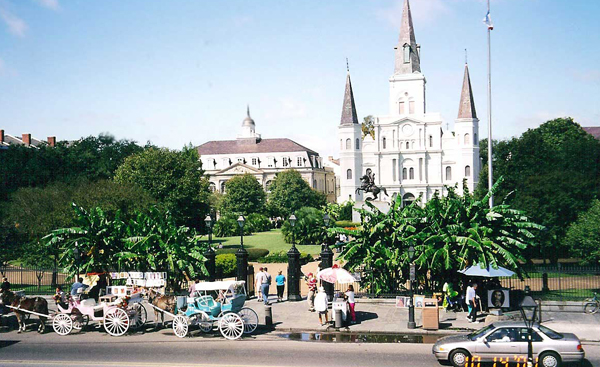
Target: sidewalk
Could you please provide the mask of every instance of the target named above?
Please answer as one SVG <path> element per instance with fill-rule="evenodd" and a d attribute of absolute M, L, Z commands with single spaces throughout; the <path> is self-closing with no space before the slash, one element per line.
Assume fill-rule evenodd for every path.
<path fill-rule="evenodd" d="M 449 335 L 478 329 L 484 326 L 485 317 L 479 317 L 480 323 L 474 324 L 467 321 L 467 312 L 447 312 L 440 310 L 440 330 L 425 330 L 421 328 L 421 309 L 415 308 L 415 320 L 417 324 L 417 329 L 407 329 L 408 309 L 404 308 L 396 308 L 394 303 L 390 302 L 378 303 L 371 300 L 361 302 L 357 299 L 356 310 L 358 323 L 344 328 L 344 331 L 357 332 L 415 334 Z M 273 297 L 272 310 L 273 321 L 276 331 L 321 331 L 333 330 L 333 322 L 329 327 L 320 325 L 317 313 L 308 311 L 308 304 L 306 300 L 299 302 L 287 302 L 277 303 Z M 582 313 L 547 312 L 543 313 L 543 324 L 559 332 L 575 333 L 581 340 L 590 341 L 600 341 L 600 315 L 589 315 Z M 259 323 L 264 324 L 265 305 L 254 298 L 246 302 L 246 306 L 255 310 L 259 317 Z"/>

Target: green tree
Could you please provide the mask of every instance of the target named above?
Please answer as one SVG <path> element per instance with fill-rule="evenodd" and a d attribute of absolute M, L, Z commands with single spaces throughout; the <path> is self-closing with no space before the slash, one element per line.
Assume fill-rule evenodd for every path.
<path fill-rule="evenodd" d="M 322 208 L 326 203 L 326 197 L 324 194 L 312 189 L 309 185 L 302 177 L 298 171 L 291 169 L 279 173 L 272 182 L 270 186 L 270 193 L 268 197 L 268 207 L 269 211 L 272 216 L 280 216 L 287 219 L 291 214 L 302 207 Z"/>
<path fill-rule="evenodd" d="M 581 259 L 583 264 L 600 265 L 600 200 L 594 200 L 590 209 L 579 216 L 579 217 L 567 230 L 564 243 L 571 250 L 573 255 Z"/>
<path fill-rule="evenodd" d="M 563 238 L 569 225 L 576 220 L 578 214 L 588 209 L 594 198 L 598 197 L 600 184 L 600 142 L 587 133 L 572 118 L 559 118 L 545 123 L 534 129 L 529 129 L 520 137 L 505 141 L 493 142 L 493 165 L 495 177 L 504 177 L 505 181 L 495 197 L 497 202 L 505 199 L 510 205 L 521 209 L 535 221 L 547 227 L 548 231 L 543 234 L 545 252 L 554 258 L 569 255 L 559 245 Z M 481 157 L 485 163 L 480 175 L 479 186 L 476 191 L 477 197 L 482 197 L 487 189 L 487 140 L 481 142 Z M 530 253 L 529 256 L 548 256 L 540 253 Z"/>
<path fill-rule="evenodd" d="M 252 174 L 245 174 L 234 177 L 227 181 L 225 194 L 224 194 L 220 209 L 222 214 L 235 214 L 247 216 L 252 213 L 264 213 L 266 204 L 266 194 L 261 185 Z"/>
<path fill-rule="evenodd" d="M 440 288 L 443 281 L 456 275 L 457 271 L 471 265 L 478 264 L 495 267 L 502 266 L 520 273 L 521 262 L 525 260 L 523 252 L 527 247 L 535 245 L 533 232 L 543 228 L 529 220 L 522 212 L 502 203 L 491 209 L 487 206 L 487 195 L 480 200 L 475 200 L 464 185 L 465 195 L 460 197 L 451 187 L 447 198 L 436 195 L 423 206 L 418 200 L 402 209 L 402 198 L 398 195 L 387 213 L 382 212 L 370 203 L 366 203 L 367 208 L 358 210 L 362 217 L 362 226 L 355 230 L 332 228 L 331 232 L 348 234 L 355 239 L 346 243 L 341 255 L 348 269 L 355 270 L 363 266 L 370 270 L 370 274 L 362 281 L 374 293 L 388 293 L 399 289 L 407 278 L 410 261 L 408 254 L 409 246 L 414 246 L 416 253 L 414 260 L 417 267 L 417 276 L 430 290 Z M 498 189 L 498 182 L 491 191 L 495 193 Z"/>
<path fill-rule="evenodd" d="M 363 140 L 368 134 L 373 139 L 375 139 L 375 133 L 374 126 L 375 118 L 371 115 L 367 115 L 369 116 L 364 117 L 363 122 L 361 125 Z"/>
<path fill-rule="evenodd" d="M 321 210 L 311 207 L 303 207 L 294 213 L 297 219 L 295 226 L 292 228 L 288 220 L 285 221 L 282 227 L 282 233 L 286 242 L 293 243 L 301 245 L 320 244 L 325 242 L 327 238 L 327 234 L 323 220 L 323 213 Z"/>
<path fill-rule="evenodd" d="M 139 153 L 129 156 L 117 170 L 115 176 L 116 181 L 123 184 L 136 184 L 147 191 L 168 210 L 170 211 L 178 224 L 196 228 L 204 228 L 203 220 L 209 210 L 209 181 L 204 177 L 202 168 L 197 151 L 191 147 L 186 147 L 181 151 L 176 151 L 163 148 L 151 148 Z"/>

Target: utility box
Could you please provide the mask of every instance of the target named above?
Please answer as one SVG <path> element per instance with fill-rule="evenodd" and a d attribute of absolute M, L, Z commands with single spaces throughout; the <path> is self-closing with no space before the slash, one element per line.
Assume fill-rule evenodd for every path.
<path fill-rule="evenodd" d="M 433 298 L 426 298 L 423 303 L 422 314 L 422 325 L 423 329 L 430 330 L 439 330 L 439 310 L 438 303 L 437 299 Z"/>

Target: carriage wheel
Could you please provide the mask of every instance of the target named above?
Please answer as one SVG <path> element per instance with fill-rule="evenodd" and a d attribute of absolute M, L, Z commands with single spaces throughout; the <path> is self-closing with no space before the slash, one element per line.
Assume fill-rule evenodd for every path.
<path fill-rule="evenodd" d="M 115 336 L 120 336 L 126 333 L 129 328 L 130 324 L 130 320 L 125 310 L 118 308 L 114 308 L 110 310 L 105 314 L 103 325 L 105 329 L 110 335 Z"/>
<path fill-rule="evenodd" d="M 237 314 L 242 318 L 244 325 L 244 333 L 249 334 L 255 331 L 258 325 L 258 321 L 259 321 L 257 313 L 252 309 L 244 307 Z"/>
<path fill-rule="evenodd" d="M 189 327 L 188 325 L 188 321 L 189 319 L 185 316 L 181 315 L 177 315 L 174 319 L 172 325 L 173 330 L 176 336 L 180 338 L 183 338 L 187 336 Z"/>
<path fill-rule="evenodd" d="M 190 317 L 190 321 L 192 325 L 198 325 L 201 332 L 206 333 L 210 333 L 213 329 L 213 322 L 207 314 L 203 313 L 199 313 Z"/>
<path fill-rule="evenodd" d="M 219 329 L 222 335 L 227 339 L 231 340 L 235 340 L 240 338 L 244 332 L 244 323 L 242 319 L 238 314 L 232 313 L 226 313 L 219 321 Z"/>
<path fill-rule="evenodd" d="M 135 303 L 127 310 L 130 316 L 131 324 L 131 328 L 136 330 L 142 327 L 146 323 L 147 319 L 147 312 L 145 308 L 140 303 Z"/>
<path fill-rule="evenodd" d="M 62 313 L 58 313 L 53 319 L 52 323 L 54 331 L 58 334 L 62 336 L 68 335 L 72 331 L 73 327 L 73 321 L 70 316 L 70 315 Z"/>
<path fill-rule="evenodd" d="M 73 321 L 73 328 L 76 330 L 81 330 L 87 327 L 89 323 L 89 316 L 87 315 L 75 315 L 71 314 L 71 317 Z"/>

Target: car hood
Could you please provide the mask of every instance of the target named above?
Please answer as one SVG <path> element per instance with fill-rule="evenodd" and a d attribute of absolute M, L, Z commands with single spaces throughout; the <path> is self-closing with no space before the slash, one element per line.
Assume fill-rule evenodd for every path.
<path fill-rule="evenodd" d="M 463 342 L 469 340 L 468 335 L 453 335 L 451 336 L 446 336 L 439 339 L 437 341 L 435 344 L 445 344 Z"/>

